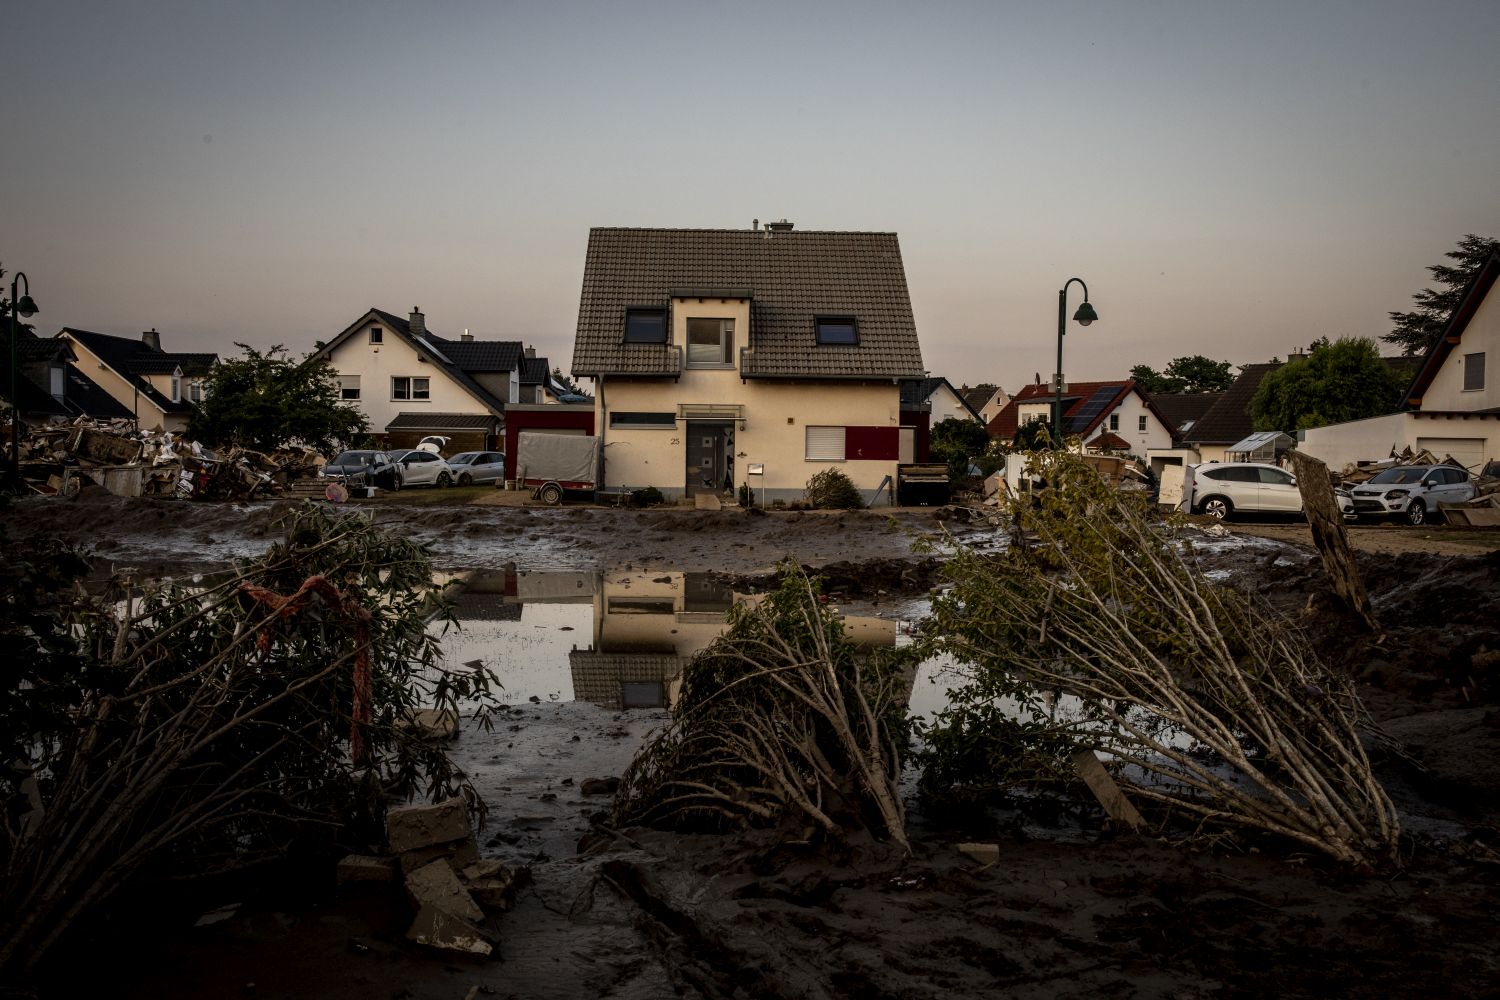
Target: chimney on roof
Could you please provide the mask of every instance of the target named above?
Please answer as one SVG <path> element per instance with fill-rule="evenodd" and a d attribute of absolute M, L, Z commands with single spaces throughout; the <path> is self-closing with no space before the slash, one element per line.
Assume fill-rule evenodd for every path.
<path fill-rule="evenodd" d="M 471 334 L 468 328 L 465 328 L 461 338 L 462 342 L 470 342 L 474 339 Z"/>
<path fill-rule="evenodd" d="M 157 352 L 161 352 L 160 333 L 153 328 L 142 333 L 142 341 L 149 349 Z"/>
<path fill-rule="evenodd" d="M 529 359 L 536 359 L 536 352 L 534 346 L 529 345 L 525 348 L 524 353 L 525 357 Z"/>
<path fill-rule="evenodd" d="M 419 307 L 414 307 L 409 315 L 409 329 L 412 334 L 418 336 L 424 336 L 426 332 L 425 323 L 425 318 Z"/>
<path fill-rule="evenodd" d="M 784 218 L 778 221 L 766 223 L 766 230 L 774 232 L 791 232 L 794 228 L 795 224 Z"/>
<path fill-rule="evenodd" d="M 758 218 L 752 220 L 752 231 L 759 231 L 759 222 Z"/>

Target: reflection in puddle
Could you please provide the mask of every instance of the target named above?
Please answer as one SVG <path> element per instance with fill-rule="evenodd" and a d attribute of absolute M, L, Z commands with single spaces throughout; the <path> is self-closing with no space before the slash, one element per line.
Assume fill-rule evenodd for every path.
<path fill-rule="evenodd" d="M 685 665 L 727 629 L 729 612 L 737 604 L 757 604 L 764 596 L 739 592 L 707 573 L 544 573 L 507 570 L 476 573 L 455 600 L 461 629 L 446 633 L 441 644 L 450 664 L 479 660 L 496 672 L 504 688 L 503 699 L 513 704 L 535 698 L 542 701 L 585 701 L 612 710 L 671 706 Z M 860 648 L 887 648 L 908 642 L 909 623 L 897 619 L 844 615 L 845 634 Z M 947 684 L 932 682 L 946 673 L 936 661 L 919 670 L 913 693 L 913 710 L 928 713 L 946 701 Z"/>

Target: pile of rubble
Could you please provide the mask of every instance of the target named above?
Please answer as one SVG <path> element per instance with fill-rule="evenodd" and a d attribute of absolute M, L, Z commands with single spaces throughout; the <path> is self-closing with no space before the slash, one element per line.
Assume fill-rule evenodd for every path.
<path fill-rule="evenodd" d="M 437 804 L 394 808 L 387 813 L 387 854 L 347 856 L 338 865 L 338 883 L 400 881 L 415 914 L 406 938 L 419 944 L 452 953 L 490 957 L 498 941 L 496 915 L 510 909 L 517 891 L 531 880 L 529 868 L 511 868 L 496 860 L 481 860 L 464 799 L 456 797 Z"/>
<path fill-rule="evenodd" d="M 103 422 L 82 418 L 71 424 L 56 424 L 30 429 L 20 443 L 22 477 L 35 492 L 48 495 L 74 495 L 86 485 L 98 486 L 123 497 L 157 496 L 213 500 L 249 500 L 283 495 L 298 480 L 315 476 L 326 460 L 311 448 L 284 448 L 270 454 L 233 447 L 221 455 L 167 432 L 156 433 L 136 431 L 128 421 Z"/>
<path fill-rule="evenodd" d="M 1389 458 L 1378 462 L 1362 463 L 1347 463 L 1341 471 L 1337 485 L 1341 484 L 1347 486 L 1364 482 L 1380 472 L 1390 468 L 1404 466 L 1445 464 L 1462 467 L 1462 463 L 1447 455 L 1440 459 L 1427 449 L 1415 451 L 1409 446 L 1399 453 L 1393 452 Z"/>

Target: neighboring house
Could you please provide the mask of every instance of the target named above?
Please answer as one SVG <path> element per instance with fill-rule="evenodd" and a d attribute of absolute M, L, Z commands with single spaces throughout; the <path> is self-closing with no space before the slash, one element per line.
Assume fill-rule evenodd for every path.
<path fill-rule="evenodd" d="M 1008 403 L 1011 397 L 1002 387 L 984 388 L 971 388 L 964 384 L 958 391 L 972 410 L 978 414 L 981 422 L 988 426 Z"/>
<path fill-rule="evenodd" d="M 441 434 L 450 437 L 447 452 L 500 448 L 506 405 L 544 401 L 547 360 L 517 341 L 477 340 L 466 332 L 456 341 L 440 337 L 427 328 L 424 313 L 414 308 L 406 319 L 373 307 L 315 353 L 327 360 L 339 377 L 342 399 L 364 412 L 372 433 L 384 448 L 412 447 L 426 435 Z"/>
<path fill-rule="evenodd" d="M 1426 353 L 1403 397 L 1402 412 L 1303 431 L 1299 447 L 1337 470 L 1350 463 L 1378 461 L 1407 448 L 1430 451 L 1440 459 L 1448 456 L 1475 471 L 1491 460 L 1500 459 L 1500 377 L 1488 359 L 1500 356 L 1500 295 L 1493 292 L 1500 275 L 1500 254 L 1494 254 L 1474 275 L 1443 332 Z"/>
<path fill-rule="evenodd" d="M 135 339 L 64 327 L 54 338 L 67 342 L 76 358 L 74 366 L 94 387 L 109 395 L 143 431 L 180 433 L 184 431 L 198 401 L 202 398 L 203 381 L 219 356 L 205 352 L 166 352 L 161 349 L 160 334 L 153 328 Z M 92 417 L 107 419 L 121 414 L 112 407 L 99 406 L 95 396 L 95 405 L 85 412 Z M 78 384 L 79 396 L 93 396 L 92 390 Z"/>
<path fill-rule="evenodd" d="M 593 379 L 598 432 L 603 441 L 603 484 L 610 486 L 656 486 L 669 497 L 721 492 L 747 483 L 766 499 L 800 499 L 811 476 L 825 469 L 841 469 L 868 497 L 916 451 L 916 427 L 902 425 L 900 381 L 925 376 L 897 235 L 893 233 L 797 231 L 784 221 L 761 230 L 592 229 L 589 237 L 571 374 Z"/>
<path fill-rule="evenodd" d="M 1078 437 L 1088 452 L 1124 451 L 1145 459 L 1149 451 L 1172 448 L 1172 426 L 1149 396 L 1131 379 L 1116 381 L 1080 382 L 1069 383 L 1063 397 L 1063 431 L 1066 438 Z M 1033 383 L 1015 394 L 988 427 L 991 437 L 1009 443 L 1019 427 L 1038 421 L 1050 420 L 1055 397 L 1051 385 Z"/>
<path fill-rule="evenodd" d="M 901 407 L 903 411 L 925 410 L 929 415 L 931 427 L 947 419 L 956 419 L 980 421 L 980 416 L 969 404 L 963 395 L 943 377 L 927 377 L 922 379 L 904 380 L 901 384 Z"/>
<path fill-rule="evenodd" d="M 1223 392 L 1203 393 L 1151 393 L 1151 399 L 1173 429 L 1174 441 L 1180 442 L 1187 440 L 1195 426 L 1224 396 Z"/>
<path fill-rule="evenodd" d="M 1206 412 L 1191 425 L 1190 429 L 1179 435 L 1180 441 L 1188 447 L 1196 450 L 1202 462 L 1224 461 L 1227 449 L 1248 437 L 1254 430 L 1249 407 L 1263 378 L 1272 371 L 1280 367 L 1280 361 L 1244 365 L 1235 381 Z"/>

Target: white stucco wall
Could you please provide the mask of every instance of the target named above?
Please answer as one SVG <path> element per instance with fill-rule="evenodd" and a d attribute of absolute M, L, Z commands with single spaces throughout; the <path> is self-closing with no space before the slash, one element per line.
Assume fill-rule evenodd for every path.
<path fill-rule="evenodd" d="M 356 406 L 367 416 L 372 434 L 381 434 L 399 412 L 491 414 L 491 410 L 451 379 L 439 365 L 421 361 L 416 350 L 384 324 L 374 321 L 365 324 L 330 352 L 328 359 L 333 370 L 341 376 L 356 375 L 360 377 L 360 400 L 344 401 Z M 392 398 L 392 377 L 412 377 L 429 378 L 429 398 L 425 400 L 396 400 Z M 368 330 L 374 325 L 382 328 L 382 344 L 370 344 Z"/>
<path fill-rule="evenodd" d="M 732 362 L 727 368 L 685 368 L 678 379 L 627 380 L 607 378 L 595 386 L 596 431 L 605 441 L 606 486 L 655 486 L 669 496 L 682 496 L 686 479 L 686 441 L 695 421 L 678 419 L 670 428 L 610 427 L 609 412 L 677 412 L 679 404 L 743 406 L 744 420 L 735 424 L 733 481 L 736 487 L 746 482 L 748 465 L 763 464 L 765 475 L 747 480 L 765 499 L 800 499 L 808 479 L 823 468 L 837 467 L 869 495 L 887 475 L 894 477 L 898 461 L 847 459 L 842 462 L 817 462 L 805 460 L 807 426 L 900 426 L 900 400 L 897 382 L 869 383 L 787 380 L 741 380 L 738 370 L 739 351 L 747 342 L 750 303 L 746 300 L 685 298 L 673 300 L 671 342 L 686 351 L 687 322 L 691 317 L 733 320 Z"/>
<path fill-rule="evenodd" d="M 1129 451 L 1140 458 L 1145 458 L 1148 450 L 1170 448 L 1172 444 L 1172 434 L 1155 416 L 1137 393 L 1131 392 L 1115 409 L 1110 411 L 1090 437 L 1090 441 L 1106 433 L 1113 433 L 1130 444 Z M 1118 415 L 1118 429 L 1112 429 L 1110 417 Z M 1140 430 L 1140 419 L 1143 415 L 1146 419 L 1146 430 Z"/>
<path fill-rule="evenodd" d="M 1474 411 L 1500 406 L 1500 296 L 1494 289 L 1500 287 L 1498 282 L 1486 296 L 1464 330 L 1460 342 L 1455 345 L 1423 395 L 1420 408 L 1425 411 L 1441 410 Z M 1463 390 L 1465 355 L 1485 353 L 1484 388 L 1477 390 Z"/>
<path fill-rule="evenodd" d="M 135 385 L 112 369 L 77 339 L 63 333 L 61 339 L 67 340 L 77 356 L 76 367 L 135 415 L 136 424 L 141 430 L 157 432 L 166 431 L 177 433 L 186 430 L 188 414 L 165 414 L 153 403 L 138 392 Z M 167 388 L 162 392 L 170 398 L 170 376 L 160 376 L 167 381 Z"/>
<path fill-rule="evenodd" d="M 931 421 L 929 426 L 933 426 L 945 419 L 973 420 L 972 415 L 959 396 L 945 384 L 938 387 L 929 398 L 931 406 Z"/>
<path fill-rule="evenodd" d="M 1404 412 L 1380 416 L 1307 430 L 1301 433 L 1298 449 L 1322 461 L 1336 472 L 1353 463 L 1379 461 L 1389 457 L 1393 450 L 1399 452 L 1408 441 L 1410 418 Z"/>

